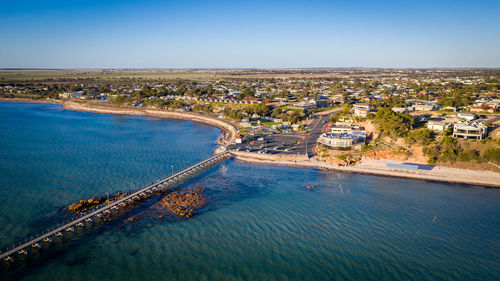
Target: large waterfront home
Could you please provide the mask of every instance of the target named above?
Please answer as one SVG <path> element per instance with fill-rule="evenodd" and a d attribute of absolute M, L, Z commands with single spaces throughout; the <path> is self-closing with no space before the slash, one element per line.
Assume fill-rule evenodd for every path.
<path fill-rule="evenodd" d="M 453 129 L 453 137 L 469 139 L 482 139 L 486 137 L 487 133 L 487 126 L 485 126 L 483 122 L 482 122 L 460 121 L 462 122 L 455 123 Z"/>

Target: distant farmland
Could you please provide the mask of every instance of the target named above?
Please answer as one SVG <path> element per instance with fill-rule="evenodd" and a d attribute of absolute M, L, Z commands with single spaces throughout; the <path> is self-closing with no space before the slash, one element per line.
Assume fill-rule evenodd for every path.
<path fill-rule="evenodd" d="M 479 73 L 499 77 L 500 69 L 480 69 L 476 70 L 466 69 L 386 69 L 364 68 L 313 68 L 311 69 L 0 69 L 0 83 L 59 83 L 70 82 L 81 83 L 104 82 L 172 81 L 181 80 L 204 81 L 251 79 L 280 79 L 284 78 L 311 79 L 330 79 L 347 78 L 351 79 L 373 77 L 398 77 L 402 75 L 407 75 L 412 78 L 416 78 L 427 75 L 428 72 L 435 72 L 443 76 L 455 76 L 457 73 L 475 75 Z"/>
<path fill-rule="evenodd" d="M 313 70 L 298 69 L 279 69 L 275 70 L 271 69 L 255 69 L 207 70 L 138 70 L 134 69 L 128 70 L 96 70 L 92 69 L 64 70 L 21 69 L 4 69 L 0 71 L 0 82 L 66 82 L 71 81 L 86 80 L 106 82 L 132 80 L 161 81 L 184 80 L 204 81 L 230 79 L 275 78 L 288 78 L 292 77 L 303 78 L 330 78 L 343 76 L 340 70 L 312 69 Z"/>
<path fill-rule="evenodd" d="M 214 72 L 204 71 L 179 71 L 157 70 L 0 70 L 0 82 L 30 82 L 47 82 L 51 81 L 56 82 L 60 81 L 83 80 L 108 81 L 133 80 L 207 80 L 216 79 L 218 75 Z"/>

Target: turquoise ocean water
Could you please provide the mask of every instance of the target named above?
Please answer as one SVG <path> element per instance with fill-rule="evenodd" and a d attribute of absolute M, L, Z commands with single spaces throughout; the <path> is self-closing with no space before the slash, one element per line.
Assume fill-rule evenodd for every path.
<path fill-rule="evenodd" d="M 500 280 L 500 189 L 333 172 L 302 168 L 252 165 L 229 160 L 183 184 L 183 186 L 203 186 L 209 201 L 192 219 L 181 219 L 165 216 L 152 206 L 157 197 L 109 223 L 74 236 L 14 268 L 0 269 L 0 280 Z M 177 170 L 212 155 L 220 129 L 187 121 L 169 120 L 137 116 L 124 116 L 60 110 L 59 105 L 3 102 L 0 106 L 0 246 L 6 246 L 71 217 L 64 209 L 71 202 L 88 197 L 138 188 L 169 174 L 172 166 Z M 314 190 L 305 189 L 306 185 L 315 185 Z M 139 220 L 131 222 L 127 219 L 132 216 Z"/>

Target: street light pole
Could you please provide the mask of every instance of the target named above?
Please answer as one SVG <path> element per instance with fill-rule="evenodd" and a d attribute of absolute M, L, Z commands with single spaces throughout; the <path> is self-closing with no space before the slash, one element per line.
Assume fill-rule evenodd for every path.
<path fill-rule="evenodd" d="M 173 165 L 171 165 L 171 174 L 173 175 L 174 174 Z"/>
<path fill-rule="evenodd" d="M 308 137 L 306 134 L 305 140 L 306 144 L 305 142 L 305 152 L 306 156 L 308 156 L 307 143 L 308 145 L 307 141 Z"/>

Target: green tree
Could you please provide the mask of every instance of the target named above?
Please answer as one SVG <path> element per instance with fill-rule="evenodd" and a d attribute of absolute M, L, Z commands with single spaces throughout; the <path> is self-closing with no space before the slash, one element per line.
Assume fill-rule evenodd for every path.
<path fill-rule="evenodd" d="M 257 114 L 261 116 L 266 116 L 270 113 L 270 109 L 266 104 L 262 103 L 257 103 L 259 104 L 254 104 L 250 106 L 250 111 L 255 114 Z"/>
<path fill-rule="evenodd" d="M 500 163 L 500 148 L 495 148 L 491 147 L 487 149 L 486 149 L 483 154 L 483 157 L 485 160 L 497 163 Z"/>
<path fill-rule="evenodd" d="M 423 150 L 424 155 L 428 156 L 428 164 L 435 164 L 441 153 L 440 151 L 440 147 L 438 145 L 434 145 L 432 146 L 424 147 Z"/>
<path fill-rule="evenodd" d="M 415 122 L 414 118 L 410 114 L 406 113 L 397 113 L 386 107 L 380 108 L 375 116 L 375 122 L 377 123 L 382 136 L 385 135 L 389 136 L 393 138 L 404 136 L 412 127 Z"/>
<path fill-rule="evenodd" d="M 277 118 L 281 115 L 279 114 L 282 114 L 282 109 L 278 107 L 274 109 L 271 114 L 271 117 L 276 118 Z"/>
<path fill-rule="evenodd" d="M 409 144 L 429 145 L 433 140 L 433 136 L 431 131 L 429 129 L 425 128 L 424 129 L 412 130 L 409 131 L 406 136 L 405 141 Z"/>
<path fill-rule="evenodd" d="M 281 119 L 286 122 L 292 122 L 290 123 L 294 124 L 299 122 L 301 118 L 301 114 L 299 112 L 295 111 L 294 110 L 291 114 L 287 114 Z"/>
<path fill-rule="evenodd" d="M 465 162 L 473 160 L 479 160 L 479 152 L 476 150 L 465 150 L 467 151 L 459 152 L 458 156 L 460 161 L 464 161 Z"/>

